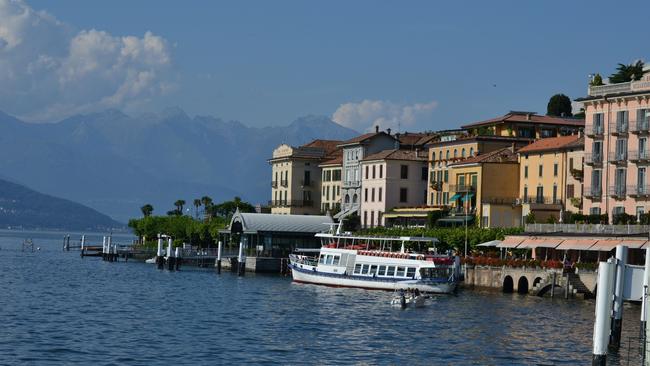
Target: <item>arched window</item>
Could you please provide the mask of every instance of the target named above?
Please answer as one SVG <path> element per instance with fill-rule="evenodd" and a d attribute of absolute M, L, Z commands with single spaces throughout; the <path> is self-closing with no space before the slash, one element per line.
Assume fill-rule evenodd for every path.
<path fill-rule="evenodd" d="M 450 153 L 448 149 L 446 152 L 446 159 L 448 160 L 450 157 Z"/>
<path fill-rule="evenodd" d="M 474 156 L 474 150 L 472 146 L 470 149 L 469 155 L 470 153 L 470 157 Z"/>
<path fill-rule="evenodd" d="M 466 152 L 465 148 L 462 148 L 461 155 L 462 158 L 465 158 L 466 156 Z"/>
<path fill-rule="evenodd" d="M 453 157 L 456 158 L 457 158 L 458 154 L 458 153 L 457 149 L 454 149 L 454 152 Z"/>
<path fill-rule="evenodd" d="M 434 161 L 435 161 L 435 154 L 436 156 L 435 152 L 436 151 L 432 152 L 432 155 L 431 160 Z"/>
<path fill-rule="evenodd" d="M 353 195 L 352 201 L 353 205 L 355 203 L 357 203 L 358 197 L 356 193 Z"/>
<path fill-rule="evenodd" d="M 346 193 L 345 198 L 344 202 L 347 204 L 350 203 L 350 198 L 349 194 L 347 194 Z"/>

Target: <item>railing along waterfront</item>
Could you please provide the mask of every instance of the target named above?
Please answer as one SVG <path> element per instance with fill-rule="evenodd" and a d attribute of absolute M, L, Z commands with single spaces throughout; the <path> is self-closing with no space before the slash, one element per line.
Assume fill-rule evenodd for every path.
<path fill-rule="evenodd" d="M 536 224 L 525 224 L 525 232 L 530 233 L 555 233 L 559 232 L 585 234 L 614 234 L 618 235 L 637 234 L 647 234 L 650 230 L 650 225 L 614 225 L 592 224 Z"/>
<path fill-rule="evenodd" d="M 602 165 L 603 161 L 603 155 L 600 153 L 586 153 L 585 156 L 585 164 L 588 165 Z"/>

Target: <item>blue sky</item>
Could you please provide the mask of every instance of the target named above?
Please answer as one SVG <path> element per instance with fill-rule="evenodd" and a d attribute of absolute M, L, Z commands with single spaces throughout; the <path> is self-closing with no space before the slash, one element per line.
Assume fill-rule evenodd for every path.
<path fill-rule="evenodd" d="M 113 98 L 101 103 L 71 95 L 55 108 L 50 105 L 55 95 L 38 96 L 44 102 L 39 111 L 31 111 L 28 106 L 12 111 L 11 95 L 0 93 L 0 108 L 36 121 L 58 118 L 71 111 L 83 113 L 108 106 L 124 109 L 131 113 L 159 110 L 167 106 L 179 106 L 191 114 L 208 114 L 241 121 L 249 125 L 280 125 L 306 114 L 334 116 L 343 124 L 363 131 L 376 122 L 386 128 L 399 122 L 403 130 L 443 129 L 505 113 L 511 109 L 544 112 L 549 96 L 560 91 L 574 98 L 585 95 L 588 74 L 594 72 L 609 75 L 618 63 L 648 58 L 648 32 L 646 19 L 650 6 L 649 2 L 626 2 L 626 9 L 615 9 L 612 2 L 572 1 L 432 2 L 329 1 L 320 3 L 305 1 L 125 1 L 33 1 L 25 3 L 35 10 L 43 10 L 67 26 L 70 37 L 84 30 L 104 31 L 117 39 L 128 36 L 143 37 L 149 31 L 167 45 L 161 53 L 169 57 L 169 64 L 151 66 L 151 60 L 130 64 L 133 70 L 153 70 L 151 85 L 157 86 L 143 96 L 137 87 L 128 97 Z M 115 88 L 93 77 L 79 81 L 85 86 L 97 82 L 100 90 Z"/>

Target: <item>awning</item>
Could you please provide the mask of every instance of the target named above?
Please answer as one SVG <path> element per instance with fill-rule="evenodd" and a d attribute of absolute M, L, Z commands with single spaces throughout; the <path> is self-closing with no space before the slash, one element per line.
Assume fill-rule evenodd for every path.
<path fill-rule="evenodd" d="M 515 236 L 507 236 L 502 242 L 502 243 L 497 245 L 496 247 L 501 248 L 515 248 L 526 239 L 525 237 Z"/>
<path fill-rule="evenodd" d="M 622 245 L 626 246 L 631 249 L 639 249 L 643 247 L 648 241 L 644 239 L 622 239 L 620 244 L 618 245 Z"/>
<path fill-rule="evenodd" d="M 453 195 L 450 199 L 450 201 L 454 201 L 460 198 L 461 196 L 461 194 L 459 193 L 457 193 Z"/>
<path fill-rule="evenodd" d="M 596 243 L 597 239 L 567 239 L 554 249 L 559 250 L 591 250 L 590 248 Z"/>
<path fill-rule="evenodd" d="M 594 246 L 590 248 L 590 250 L 605 251 L 610 251 L 615 249 L 619 245 L 623 245 L 629 248 L 634 249 L 638 249 L 644 246 L 647 242 L 647 240 L 641 239 L 630 239 L 612 238 L 604 239 L 598 240 Z"/>
<path fill-rule="evenodd" d="M 462 197 L 462 201 L 464 202 L 468 200 L 469 199 L 471 199 L 474 195 L 474 193 L 470 193 L 472 192 L 468 193 Z"/>
<path fill-rule="evenodd" d="M 555 248 L 565 239 L 559 238 L 553 238 L 550 237 L 546 238 L 528 238 L 523 241 L 516 249 L 534 249 L 539 247 L 544 248 Z"/>
<path fill-rule="evenodd" d="M 486 242 L 476 245 L 479 247 L 496 247 L 503 242 L 499 240 L 493 240 L 491 241 Z"/>

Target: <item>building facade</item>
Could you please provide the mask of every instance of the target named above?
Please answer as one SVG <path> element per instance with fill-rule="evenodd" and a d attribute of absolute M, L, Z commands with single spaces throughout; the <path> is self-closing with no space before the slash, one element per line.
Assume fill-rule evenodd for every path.
<path fill-rule="evenodd" d="M 392 149 L 369 155 L 362 160 L 360 165 L 362 177 L 361 184 L 361 209 L 360 214 L 362 227 L 385 226 L 384 213 L 395 208 L 421 206 L 426 203 L 427 165 L 426 153 L 421 150 L 406 150 Z"/>
<path fill-rule="evenodd" d="M 321 212 L 325 212 L 329 211 L 333 215 L 337 214 L 341 209 L 341 197 L 342 175 L 342 152 L 339 150 L 336 158 L 325 161 L 319 165 L 322 172 L 321 183 L 322 181 L 321 196 Z"/>
<path fill-rule="evenodd" d="M 566 211 L 577 213 L 581 212 L 583 164 L 584 154 L 584 138 L 579 135 L 570 135 L 541 139 L 518 150 L 518 157 L 520 165 L 520 181 L 519 202 L 522 206 L 522 212 L 523 218 L 532 213 L 537 222 L 545 222 L 550 219 L 560 222 L 562 213 Z"/>
<path fill-rule="evenodd" d="M 343 154 L 342 161 L 342 180 L 341 196 L 342 200 L 341 205 L 341 211 L 334 217 L 338 219 L 355 213 L 359 213 L 361 202 L 361 161 L 367 156 L 380 151 L 397 148 L 399 147 L 399 142 L 391 135 L 385 132 L 381 131 L 377 128 L 375 132 L 362 135 L 337 145 L 342 149 Z"/>
<path fill-rule="evenodd" d="M 319 214 L 321 210 L 321 172 L 320 163 L 331 158 L 340 141 L 322 140 L 314 140 L 308 144 L 298 147 L 294 147 L 284 144 L 277 147 L 273 152 L 272 158 L 268 160 L 272 167 L 271 196 L 270 205 L 272 214 Z"/>
<path fill-rule="evenodd" d="M 588 96 L 577 100 L 584 104 L 586 118 L 585 139 L 585 159 L 584 176 L 585 180 L 583 214 L 607 214 L 611 223 L 615 214 L 624 213 L 635 215 L 648 212 L 650 208 L 650 186 L 648 180 L 648 168 L 650 164 L 650 151 L 648 144 L 650 133 L 650 76 L 645 76 L 640 81 L 589 87 Z"/>

